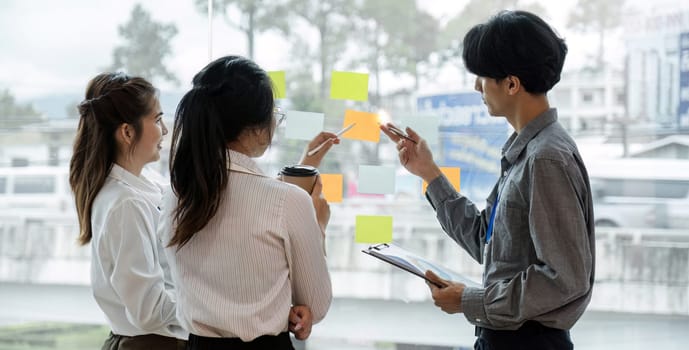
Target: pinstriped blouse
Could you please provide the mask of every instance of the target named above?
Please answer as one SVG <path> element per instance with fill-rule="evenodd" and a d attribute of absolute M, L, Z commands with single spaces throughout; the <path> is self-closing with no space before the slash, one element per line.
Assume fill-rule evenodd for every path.
<path fill-rule="evenodd" d="M 323 319 L 332 301 L 331 283 L 323 250 L 324 238 L 317 221 L 311 197 L 299 187 L 265 176 L 252 159 L 241 153 L 229 150 L 231 163 L 249 171 L 230 171 L 229 182 L 217 214 L 179 251 L 176 246 L 166 248 L 173 279 L 177 285 L 178 297 L 177 315 L 184 327 L 194 334 L 210 337 L 238 337 L 246 342 L 263 335 L 275 335 L 287 330 L 289 309 L 293 305 L 308 305 L 311 309 L 315 323 Z M 169 242 L 174 228 L 170 215 L 176 204 L 176 197 L 170 192 L 165 195 L 163 213 L 159 232 L 164 242 Z"/>

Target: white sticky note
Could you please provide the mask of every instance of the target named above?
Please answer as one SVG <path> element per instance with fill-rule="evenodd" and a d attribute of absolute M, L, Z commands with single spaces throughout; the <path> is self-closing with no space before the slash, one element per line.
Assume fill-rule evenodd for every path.
<path fill-rule="evenodd" d="M 411 128 L 419 134 L 423 138 L 424 138 L 429 145 L 437 145 L 439 142 L 439 126 L 440 118 L 437 116 L 421 116 L 417 117 L 406 117 L 402 119 L 401 126 L 403 130 L 407 126 Z"/>
<path fill-rule="evenodd" d="M 286 124 L 286 128 L 285 137 L 289 139 L 307 140 L 311 140 L 319 133 L 323 131 L 324 123 L 324 113 L 319 113 L 296 111 L 287 111 L 285 120 Z"/>
<path fill-rule="evenodd" d="M 395 168 L 392 166 L 383 166 L 359 165 L 358 186 L 357 192 L 371 194 L 394 194 L 395 190 Z"/>

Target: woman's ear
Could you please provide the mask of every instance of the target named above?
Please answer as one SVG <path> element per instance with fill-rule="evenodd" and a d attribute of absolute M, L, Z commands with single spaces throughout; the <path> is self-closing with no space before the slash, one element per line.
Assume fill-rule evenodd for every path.
<path fill-rule="evenodd" d="M 253 131 L 255 136 L 255 140 L 257 140 L 259 145 L 263 146 L 271 143 L 272 133 L 270 128 L 254 128 Z"/>
<path fill-rule="evenodd" d="M 116 130 L 116 139 L 124 144 L 129 146 L 133 145 L 135 136 L 135 132 L 133 128 L 130 124 L 122 123 Z"/>

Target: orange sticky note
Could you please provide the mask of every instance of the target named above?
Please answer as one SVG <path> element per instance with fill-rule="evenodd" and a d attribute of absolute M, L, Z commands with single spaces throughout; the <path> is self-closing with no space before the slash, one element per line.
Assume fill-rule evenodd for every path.
<path fill-rule="evenodd" d="M 356 217 L 355 232 L 355 243 L 389 243 L 392 241 L 393 229 L 393 216 L 368 216 L 358 215 Z"/>
<path fill-rule="evenodd" d="M 353 123 L 355 123 L 354 127 L 342 135 L 343 138 L 375 142 L 380 142 L 380 133 L 378 115 L 375 113 L 364 112 L 352 110 L 346 110 L 344 118 L 343 127 L 347 127 Z"/>
<path fill-rule="evenodd" d="M 460 167 L 440 167 L 441 171 L 454 187 L 456 191 L 460 191 Z M 424 180 L 422 186 L 422 193 L 425 193 L 428 185 Z"/>
<path fill-rule="evenodd" d="M 342 202 L 343 196 L 343 174 L 320 174 L 321 179 L 323 184 L 323 194 L 327 202 L 332 203 L 338 203 Z"/>

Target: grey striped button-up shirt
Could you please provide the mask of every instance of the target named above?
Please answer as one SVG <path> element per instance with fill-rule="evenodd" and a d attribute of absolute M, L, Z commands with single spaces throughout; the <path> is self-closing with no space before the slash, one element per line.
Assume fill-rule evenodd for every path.
<path fill-rule="evenodd" d="M 594 281 L 595 247 L 593 208 L 588 175 L 575 143 L 558 122 L 556 110 L 550 109 L 529 123 L 518 133 L 514 133 L 504 145 L 501 166 L 501 176 L 488 198 L 485 210 L 481 211 L 467 198 L 456 192 L 446 178 L 442 176 L 429 183 L 426 196 L 436 211 L 438 219 L 445 232 L 467 251 L 475 259 L 484 266 L 484 288 L 465 288 L 461 301 L 464 314 L 472 325 L 493 329 L 516 329 L 529 320 L 537 321 L 546 326 L 561 329 L 570 329 L 583 313 L 590 300 Z M 486 244 L 486 233 L 491 211 L 497 206 L 492 238 Z"/>

